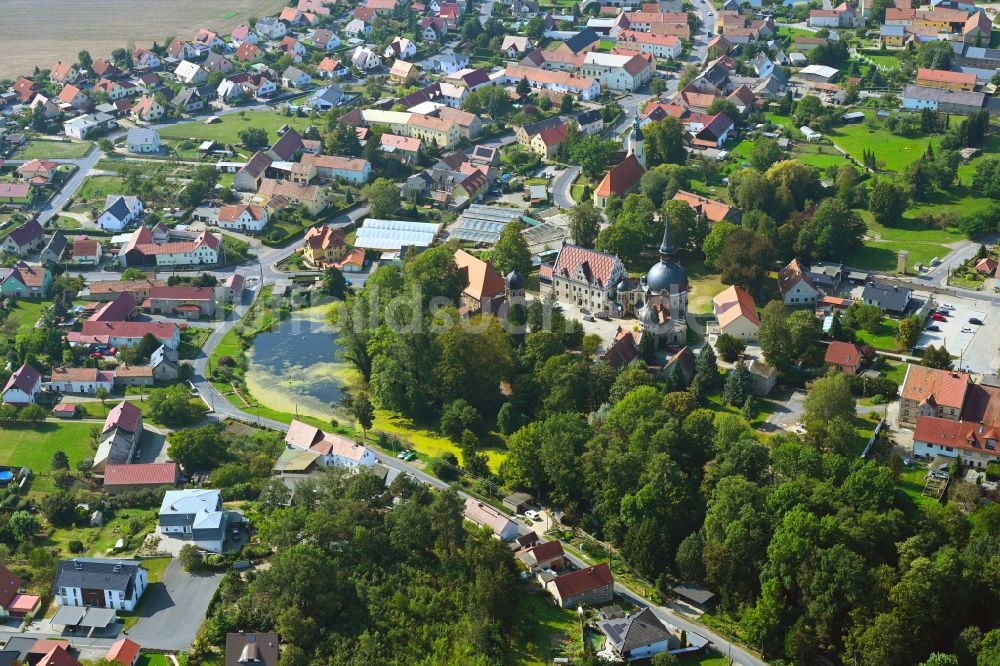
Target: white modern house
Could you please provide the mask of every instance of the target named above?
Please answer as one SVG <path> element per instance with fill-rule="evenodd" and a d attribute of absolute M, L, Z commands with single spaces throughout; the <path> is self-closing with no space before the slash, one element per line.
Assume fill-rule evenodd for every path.
<path fill-rule="evenodd" d="M 167 490 L 160 507 L 158 530 L 162 535 L 190 541 L 196 546 L 205 550 L 218 553 L 223 552 L 226 538 L 226 532 L 231 523 L 243 523 L 242 516 L 237 512 L 224 510 L 220 491 L 203 489 Z"/>
<path fill-rule="evenodd" d="M 58 563 L 54 585 L 54 601 L 60 606 L 105 608 L 129 612 L 134 610 L 148 584 L 148 574 L 139 561 L 89 558 L 76 558 L 72 560 L 65 560 Z"/>
<path fill-rule="evenodd" d="M 159 153 L 161 145 L 159 133 L 155 128 L 130 128 L 126 139 L 128 152 L 140 154 L 152 154 Z"/>
<path fill-rule="evenodd" d="M 363 467 L 370 468 L 377 462 L 377 458 L 372 450 L 363 445 L 336 433 L 328 433 L 297 420 L 293 420 L 285 437 L 286 446 L 295 449 L 312 451 L 321 455 L 324 464 L 328 466 L 332 465 L 357 470 Z"/>
<path fill-rule="evenodd" d="M 144 210 L 141 202 L 136 196 L 112 195 L 107 195 L 104 209 L 97 219 L 98 225 L 104 230 L 117 232 L 123 230 L 142 215 Z"/>
<path fill-rule="evenodd" d="M 267 208 L 261 206 L 237 204 L 220 207 L 217 223 L 220 228 L 241 231 L 260 232 L 268 222 Z"/>
<path fill-rule="evenodd" d="M 12 374 L 1 393 L 3 404 L 24 405 L 35 403 L 35 398 L 41 389 L 42 381 L 42 376 L 40 372 L 30 365 L 25 364 Z"/>

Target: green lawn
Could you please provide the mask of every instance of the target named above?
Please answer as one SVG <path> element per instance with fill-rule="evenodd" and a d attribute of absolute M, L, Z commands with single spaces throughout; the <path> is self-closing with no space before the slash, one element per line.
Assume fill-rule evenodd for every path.
<path fill-rule="evenodd" d="M 139 658 L 135 666 L 171 666 L 165 655 L 159 654 L 142 654 Z"/>
<path fill-rule="evenodd" d="M 889 351 L 897 351 L 896 338 L 898 326 L 896 321 L 889 319 L 884 319 L 877 332 L 871 332 L 864 330 L 857 330 L 857 336 L 859 340 L 876 348 Z"/>
<path fill-rule="evenodd" d="M 549 595 L 540 592 L 522 596 L 518 614 L 519 622 L 517 629 L 518 639 L 514 641 L 517 663 L 531 665 L 551 664 L 556 657 L 572 657 L 582 651 L 582 638 L 579 620 L 575 611 L 556 607 Z"/>
<path fill-rule="evenodd" d="M 82 460 L 92 458 L 94 451 L 90 443 L 90 431 L 94 424 L 65 422 L 47 422 L 34 427 L 0 428 L 0 442 L 4 442 L 4 446 L 0 448 L 0 465 L 25 466 L 32 470 L 34 476 L 31 487 L 33 493 L 55 492 L 56 488 L 50 476 L 52 456 L 55 452 L 61 450 L 68 456 L 71 470 L 75 470 L 76 463 Z"/>
<path fill-rule="evenodd" d="M 713 314 L 713 298 L 726 289 L 727 285 L 722 283 L 719 274 L 711 271 L 701 262 L 685 262 L 684 268 L 687 273 L 690 290 L 689 305 L 689 311 L 698 314 Z"/>
<path fill-rule="evenodd" d="M 123 181 L 116 176 L 93 176 L 86 179 L 78 194 L 78 199 L 82 202 L 97 202 L 102 205 L 106 196 L 111 195 L 125 194 L 125 185 Z"/>
<path fill-rule="evenodd" d="M 128 522 L 134 517 L 140 518 L 144 525 L 142 532 L 154 529 L 157 521 L 158 511 L 154 509 L 126 509 L 118 512 L 101 527 L 77 527 L 53 529 L 51 535 L 42 543 L 45 547 L 58 549 L 64 557 L 72 556 L 68 545 L 72 540 L 80 541 L 86 548 L 81 555 L 87 557 L 105 557 L 111 554 L 116 542 L 127 535 Z M 159 558 L 143 561 L 149 571 L 152 583 L 153 567 L 162 575 L 162 571 L 159 567 L 161 561 L 168 563 L 170 558 Z M 118 555 L 131 555 L 133 551 L 123 550 Z"/>
<path fill-rule="evenodd" d="M 944 257 L 949 251 L 948 244 L 961 240 L 964 236 L 956 229 L 941 229 L 929 227 L 916 219 L 917 215 L 933 213 L 938 215 L 950 208 L 956 211 L 965 197 L 956 197 L 952 194 L 940 193 L 933 201 L 910 209 L 900 224 L 888 227 L 876 223 L 867 211 L 859 211 L 868 224 L 869 238 L 862 248 L 844 257 L 845 264 L 871 270 L 895 271 L 897 264 L 897 255 L 900 250 L 907 250 L 910 269 L 918 262 L 927 266 L 934 257 Z M 984 200 L 970 200 L 963 204 L 975 210 Z M 956 188 L 960 193 L 963 188 Z"/>
<path fill-rule="evenodd" d="M 862 161 L 863 151 L 867 149 L 874 150 L 877 159 L 880 163 L 884 162 L 885 169 L 902 173 L 906 166 L 924 154 L 928 145 L 937 137 L 923 136 L 910 138 L 895 135 L 881 127 L 870 128 L 864 124 L 846 125 L 830 131 L 828 135 L 832 141 L 848 152 L 857 160 Z"/>
<path fill-rule="evenodd" d="M 93 144 L 88 141 L 59 141 L 39 139 L 33 139 L 23 148 L 18 150 L 14 156 L 15 159 L 77 159 L 85 156 Z"/>
<path fill-rule="evenodd" d="M 931 497 L 927 497 L 922 494 L 923 489 L 925 485 L 927 470 L 922 467 L 910 467 L 903 470 L 900 476 L 899 487 L 918 504 L 930 505 L 939 503 Z"/>
<path fill-rule="evenodd" d="M 889 52 L 884 53 L 877 49 L 875 50 L 862 50 L 861 53 L 869 60 L 873 62 L 878 66 L 890 69 L 899 69 L 899 61 L 897 56 Z"/>
<path fill-rule="evenodd" d="M 277 130 L 285 124 L 302 131 L 314 123 L 310 119 L 284 116 L 274 112 L 263 111 L 248 111 L 242 114 L 236 113 L 221 116 L 221 122 L 206 125 L 203 120 L 169 126 L 160 131 L 161 138 L 179 140 L 190 139 L 199 141 L 210 140 L 234 144 L 239 144 L 238 132 L 249 127 L 266 129 L 271 141 L 277 140 Z"/>
<path fill-rule="evenodd" d="M 453 453 L 461 462 L 461 456 L 459 447 L 449 439 L 424 426 L 415 423 L 412 419 L 383 410 L 377 410 L 373 431 L 383 431 L 400 436 L 406 440 L 408 446 L 423 456 L 428 458 L 435 457 L 447 452 Z M 497 448 L 481 450 L 487 455 L 490 468 L 496 471 L 506 456 L 506 451 Z"/>
<path fill-rule="evenodd" d="M 879 360 L 874 369 L 884 372 L 886 377 L 902 385 L 908 368 L 909 363 L 888 359 L 884 357 L 879 357 Z"/>
<path fill-rule="evenodd" d="M 851 162 L 839 154 L 825 153 L 811 153 L 807 154 L 794 154 L 793 158 L 801 163 L 818 168 L 823 171 L 833 167 L 838 167 L 851 164 Z"/>
<path fill-rule="evenodd" d="M 16 319 L 18 323 L 17 334 L 21 334 L 30 333 L 38 319 L 41 317 L 43 310 L 51 306 L 51 301 L 38 301 L 37 300 L 18 300 L 15 306 L 9 311 L 8 318 L 12 317 Z"/>
<path fill-rule="evenodd" d="M 179 358 L 183 360 L 190 360 L 198 357 L 204 345 L 212 331 L 206 328 L 201 328 L 189 327 L 181 332 L 181 338 L 178 350 Z"/>

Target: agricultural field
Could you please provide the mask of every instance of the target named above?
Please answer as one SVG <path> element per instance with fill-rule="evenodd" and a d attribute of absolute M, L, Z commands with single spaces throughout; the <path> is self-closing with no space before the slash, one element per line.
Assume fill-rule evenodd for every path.
<path fill-rule="evenodd" d="M 207 27 L 225 33 L 253 16 L 262 16 L 279 11 L 286 3 L 281 0 L 215 0 L 208 2 L 197 0 L 166 0 L 136 3 L 123 0 L 92 0 L 86 3 L 75 0 L 6 0 L 3 4 L 3 19 L 0 23 L 0 78 L 14 78 L 31 73 L 36 65 L 45 68 L 59 60 L 74 60 L 81 49 L 90 50 L 94 58 L 108 56 L 114 49 L 124 48 L 131 43 L 138 47 L 150 47 L 155 40 L 162 45 L 172 34 L 191 38 L 199 28 Z"/>
<path fill-rule="evenodd" d="M 163 139 L 171 139 L 176 141 L 191 139 L 199 141 L 212 140 L 224 143 L 239 144 L 238 132 L 250 127 L 266 129 L 271 140 L 277 139 L 277 130 L 286 124 L 299 130 L 304 130 L 314 122 L 307 118 L 284 116 L 272 111 L 259 111 L 248 111 L 243 114 L 235 113 L 219 117 L 221 122 L 207 124 L 202 120 L 169 126 L 160 130 L 160 134 Z"/>

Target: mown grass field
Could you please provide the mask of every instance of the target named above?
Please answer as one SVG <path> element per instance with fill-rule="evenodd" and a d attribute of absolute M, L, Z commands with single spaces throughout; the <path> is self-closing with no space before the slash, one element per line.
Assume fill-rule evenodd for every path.
<path fill-rule="evenodd" d="M 877 331 L 871 332 L 864 330 L 857 330 L 857 336 L 860 341 L 866 343 L 878 349 L 893 351 L 897 351 L 896 340 L 898 325 L 894 320 L 886 319 L 885 318 Z"/>
<path fill-rule="evenodd" d="M 112 195 L 125 194 L 125 186 L 123 181 L 119 178 L 115 176 L 91 176 L 86 179 L 77 196 L 78 201 L 102 204 L 107 195 Z"/>
<path fill-rule="evenodd" d="M 427 458 L 436 457 L 445 453 L 453 453 L 461 462 L 462 458 L 459 447 L 449 439 L 422 425 L 415 423 L 412 419 L 383 410 L 377 410 L 372 431 L 382 431 L 399 436 L 407 441 L 406 445 L 419 454 Z M 482 448 L 482 452 L 487 455 L 490 468 L 496 472 L 506 456 L 506 451 L 498 448 Z"/>
<path fill-rule="evenodd" d="M 0 427 L 0 442 L 5 443 L 0 449 L 0 465 L 21 466 L 30 468 L 34 476 L 31 486 L 32 493 L 53 493 L 56 489 L 51 477 L 51 465 L 53 453 L 62 450 L 69 459 L 71 470 L 75 470 L 76 463 L 82 460 L 92 458 L 94 451 L 90 443 L 90 431 L 94 424 L 66 422 L 46 422 L 33 427 L 18 427 L 10 428 Z"/>
<path fill-rule="evenodd" d="M 235 144 L 239 143 L 238 133 L 250 127 L 266 129 L 271 142 L 277 139 L 277 130 L 285 124 L 302 131 L 314 123 L 307 118 L 287 117 L 271 111 L 247 111 L 242 115 L 238 113 L 228 114 L 220 117 L 221 123 L 206 124 L 201 120 L 169 126 L 160 130 L 161 137 L 165 139 L 180 140 L 191 139 L 199 141 L 210 140 Z"/>
<path fill-rule="evenodd" d="M 909 209 L 901 224 L 889 227 L 876 223 L 867 211 L 859 211 L 868 225 L 869 237 L 862 248 L 844 257 L 844 262 L 851 266 L 871 270 L 894 271 L 897 265 L 897 255 L 900 250 L 907 250 L 910 269 L 918 262 L 927 266 L 934 257 L 944 257 L 949 251 L 947 245 L 961 240 L 964 236 L 956 229 L 946 229 L 930 228 L 917 221 L 916 216 L 930 213 L 937 214 L 952 211 L 961 215 L 973 212 L 980 206 L 989 204 L 987 199 L 957 197 L 952 194 L 939 193 L 938 204 L 926 204 Z M 950 201 L 945 205 L 944 200 Z"/>
<path fill-rule="evenodd" d="M 907 166 L 925 153 L 927 147 L 932 141 L 936 144 L 936 136 L 903 137 L 895 135 L 882 128 L 869 128 L 866 124 L 844 125 L 831 131 L 828 135 L 830 139 L 856 159 L 861 162 L 864 150 L 874 150 L 878 163 L 884 163 L 884 169 L 901 173 Z"/>
<path fill-rule="evenodd" d="M 14 159 L 78 159 L 85 156 L 93 144 L 89 141 L 60 141 L 40 139 L 33 139 L 27 145 L 16 152 Z"/>
<path fill-rule="evenodd" d="M 574 611 L 555 607 L 549 595 L 539 592 L 522 597 L 519 609 L 519 639 L 514 642 L 516 663 L 535 666 L 553 663 L 554 658 L 572 655 L 583 649 L 580 623 Z"/>
<path fill-rule="evenodd" d="M 18 327 L 15 335 L 27 333 L 30 333 L 36 323 L 41 316 L 43 311 L 52 305 L 50 301 L 19 300 L 10 310 L 7 317 L 16 319 L 18 323 Z"/>
<path fill-rule="evenodd" d="M 72 555 L 68 545 L 72 541 L 80 541 L 85 549 L 81 555 L 87 557 L 105 557 L 110 554 L 116 542 L 127 535 L 128 523 L 135 516 L 144 522 L 143 530 L 155 527 L 158 513 L 157 509 L 128 509 L 120 512 L 100 527 L 77 527 L 53 529 L 48 538 L 42 542 L 45 547 L 58 549 L 64 558 Z M 158 560 L 147 560 L 146 562 L 158 563 L 162 559 L 169 561 L 169 558 L 160 558 Z"/>

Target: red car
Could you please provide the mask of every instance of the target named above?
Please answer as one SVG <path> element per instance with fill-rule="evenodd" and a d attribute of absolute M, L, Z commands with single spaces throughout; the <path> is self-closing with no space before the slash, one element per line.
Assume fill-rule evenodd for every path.
<path fill-rule="evenodd" d="M 943 315 L 939 313 L 935 313 L 932 315 L 932 319 L 936 321 L 945 322 L 947 321 L 947 318 Z"/>

